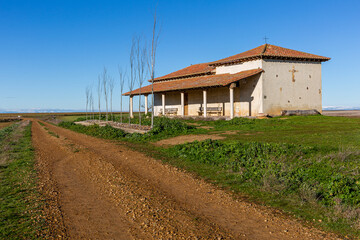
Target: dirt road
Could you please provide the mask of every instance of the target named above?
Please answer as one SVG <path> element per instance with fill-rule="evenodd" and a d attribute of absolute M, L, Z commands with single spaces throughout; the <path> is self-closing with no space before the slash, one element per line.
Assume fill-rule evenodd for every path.
<path fill-rule="evenodd" d="M 275 213 L 267 208 L 236 200 L 230 194 L 194 177 L 190 174 L 159 162 L 140 153 L 132 151 L 119 143 L 99 139 L 80 134 L 48 124 L 41 126 L 35 119 L 32 127 L 33 135 L 33 143 L 35 148 L 43 191 L 48 196 L 49 202 L 47 211 L 48 219 L 53 223 L 52 228 L 56 238 L 67 237 L 74 239 L 257 239 L 336 239 L 333 235 L 305 227 L 295 220 L 290 220 L 279 213 Z"/>

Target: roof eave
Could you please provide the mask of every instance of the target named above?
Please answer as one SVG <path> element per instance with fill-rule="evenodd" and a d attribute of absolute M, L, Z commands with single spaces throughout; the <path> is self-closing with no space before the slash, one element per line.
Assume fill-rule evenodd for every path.
<path fill-rule="evenodd" d="M 210 64 L 208 65 L 216 66 L 229 65 L 233 65 L 238 63 L 250 61 L 260 59 L 278 59 L 295 60 L 308 61 L 321 62 L 325 62 L 331 60 L 331 58 L 323 57 L 316 58 L 306 57 L 299 57 L 287 56 L 283 56 L 263 55 L 256 55 L 258 56 L 253 56 L 244 58 L 240 58 L 235 60 Z"/>
<path fill-rule="evenodd" d="M 160 78 L 154 79 L 154 83 L 157 82 L 161 82 L 165 81 L 176 80 L 186 78 L 200 76 L 205 75 L 209 75 L 213 72 L 211 71 L 205 71 L 207 72 L 202 72 L 194 74 L 190 74 L 173 77 L 167 78 L 158 79 Z M 152 80 L 148 80 L 148 82 L 152 83 Z"/>

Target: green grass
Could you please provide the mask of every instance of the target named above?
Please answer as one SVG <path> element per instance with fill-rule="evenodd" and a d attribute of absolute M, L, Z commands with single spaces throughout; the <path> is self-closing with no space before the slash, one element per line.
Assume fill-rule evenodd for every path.
<path fill-rule="evenodd" d="M 76 115 L 72 116 L 58 116 L 57 119 L 59 119 L 63 121 L 67 121 L 71 122 L 76 120 L 81 117 L 82 119 L 82 116 Z"/>
<path fill-rule="evenodd" d="M 2 159 L 9 158 L 5 161 L 2 161 L 0 168 L 0 222 L 0 239 L 36 239 L 41 238 L 41 233 L 46 227 L 45 223 L 42 219 L 41 214 L 41 197 L 36 188 L 36 181 L 37 177 L 34 165 L 34 152 L 31 143 L 31 125 L 26 126 L 23 132 L 17 124 L 0 131 L 0 148 L 3 149 L 1 153 Z"/>
<path fill-rule="evenodd" d="M 308 145 L 312 146 L 314 145 L 334 148 L 353 147 L 358 149 L 360 141 L 360 118 L 331 117 L 327 116 L 293 116 L 289 117 L 279 117 L 268 119 L 256 119 L 236 118 L 230 121 L 196 121 L 196 123 L 204 126 L 213 127 L 207 133 L 220 133 L 227 131 L 237 131 L 237 134 L 225 135 L 227 141 L 238 140 L 243 142 L 252 141 L 264 142 L 285 143 Z M 186 122 L 193 122 L 190 119 Z"/>
<path fill-rule="evenodd" d="M 298 218 L 312 223 L 324 229 L 355 238 L 360 237 L 360 176 L 360 119 L 339 117 L 313 116 L 295 116 L 293 117 L 280 117 L 269 119 L 254 119 L 238 118 L 228 121 L 221 120 L 213 121 L 175 120 L 178 122 L 167 121 L 163 128 L 159 128 L 148 135 L 142 136 L 134 134 L 113 134 L 110 138 L 107 134 L 113 131 L 109 126 L 107 130 L 94 127 L 81 127 L 70 126 L 74 130 L 95 136 L 130 142 L 127 144 L 137 150 L 168 163 L 195 173 L 213 183 L 231 190 L 256 202 L 272 206 Z M 149 142 L 185 134 L 215 134 L 224 136 L 224 140 L 212 141 L 208 140 L 170 147 L 156 147 Z M 206 126 L 208 129 L 178 128 L 174 126 L 183 126 L 184 123 L 195 123 L 200 126 Z M 99 134 L 102 130 L 107 133 Z"/>

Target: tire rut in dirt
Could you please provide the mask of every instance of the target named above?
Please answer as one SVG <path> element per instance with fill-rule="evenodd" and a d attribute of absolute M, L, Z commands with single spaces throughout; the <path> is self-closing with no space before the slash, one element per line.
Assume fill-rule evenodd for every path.
<path fill-rule="evenodd" d="M 38 142 L 34 141 L 36 148 L 44 148 L 42 156 L 46 155 L 53 164 L 53 176 L 59 189 L 60 203 L 64 216 L 64 221 L 70 237 L 79 238 L 110 238 L 114 237 L 118 240 L 120 235 L 127 236 L 123 239 L 130 239 L 129 235 L 136 239 L 148 239 L 189 238 L 222 239 L 231 238 L 231 234 L 222 231 L 219 227 L 184 210 L 173 200 L 163 195 L 152 186 L 133 175 L 118 171 L 112 164 L 104 160 L 102 156 L 89 151 L 67 139 L 50 136 L 38 125 L 34 135 L 42 133 L 42 138 L 48 140 L 44 146 L 40 146 Z M 120 227 L 128 230 L 128 235 L 108 229 L 112 226 L 118 229 Z M 121 219 L 116 219 L 116 216 L 121 216 Z M 110 233 L 116 233 L 115 237 Z"/>

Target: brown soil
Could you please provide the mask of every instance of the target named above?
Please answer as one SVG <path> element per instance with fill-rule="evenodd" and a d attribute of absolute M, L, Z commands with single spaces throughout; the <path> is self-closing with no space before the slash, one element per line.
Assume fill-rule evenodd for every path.
<path fill-rule="evenodd" d="M 158 141 L 155 143 L 154 144 L 159 146 L 168 145 L 174 145 L 192 142 L 195 141 L 202 141 L 208 139 L 217 140 L 226 138 L 224 136 L 214 135 L 182 135 L 184 136 L 179 136 L 171 138 Z"/>
<path fill-rule="evenodd" d="M 322 114 L 328 116 L 340 116 L 347 117 L 360 118 L 360 110 L 341 110 L 337 111 L 323 111 Z"/>
<path fill-rule="evenodd" d="M 302 226 L 299 222 L 289 219 L 283 215 L 267 208 L 237 200 L 230 194 L 194 177 L 188 173 L 162 163 L 137 152 L 130 150 L 122 144 L 91 137 L 80 134 L 45 123 L 47 128 L 61 137 L 57 138 L 51 135 L 35 121 L 32 128 L 33 134 L 33 143 L 36 150 L 37 161 L 43 166 L 39 176 L 49 180 L 48 191 L 55 194 L 52 203 L 57 211 L 49 212 L 54 225 L 63 223 L 63 230 L 60 226 L 59 236 L 68 237 L 72 239 L 254 239 L 335 239 L 333 235 L 311 228 Z"/>
<path fill-rule="evenodd" d="M 200 124 L 198 123 L 187 123 L 188 125 L 193 126 L 200 126 Z"/>
<path fill-rule="evenodd" d="M 13 122 L 0 122 L 0 129 L 4 128 L 13 124 L 15 123 Z"/>
<path fill-rule="evenodd" d="M 202 129 L 206 129 L 209 130 L 214 128 L 210 126 L 209 126 L 200 126 L 196 128 Z"/>

